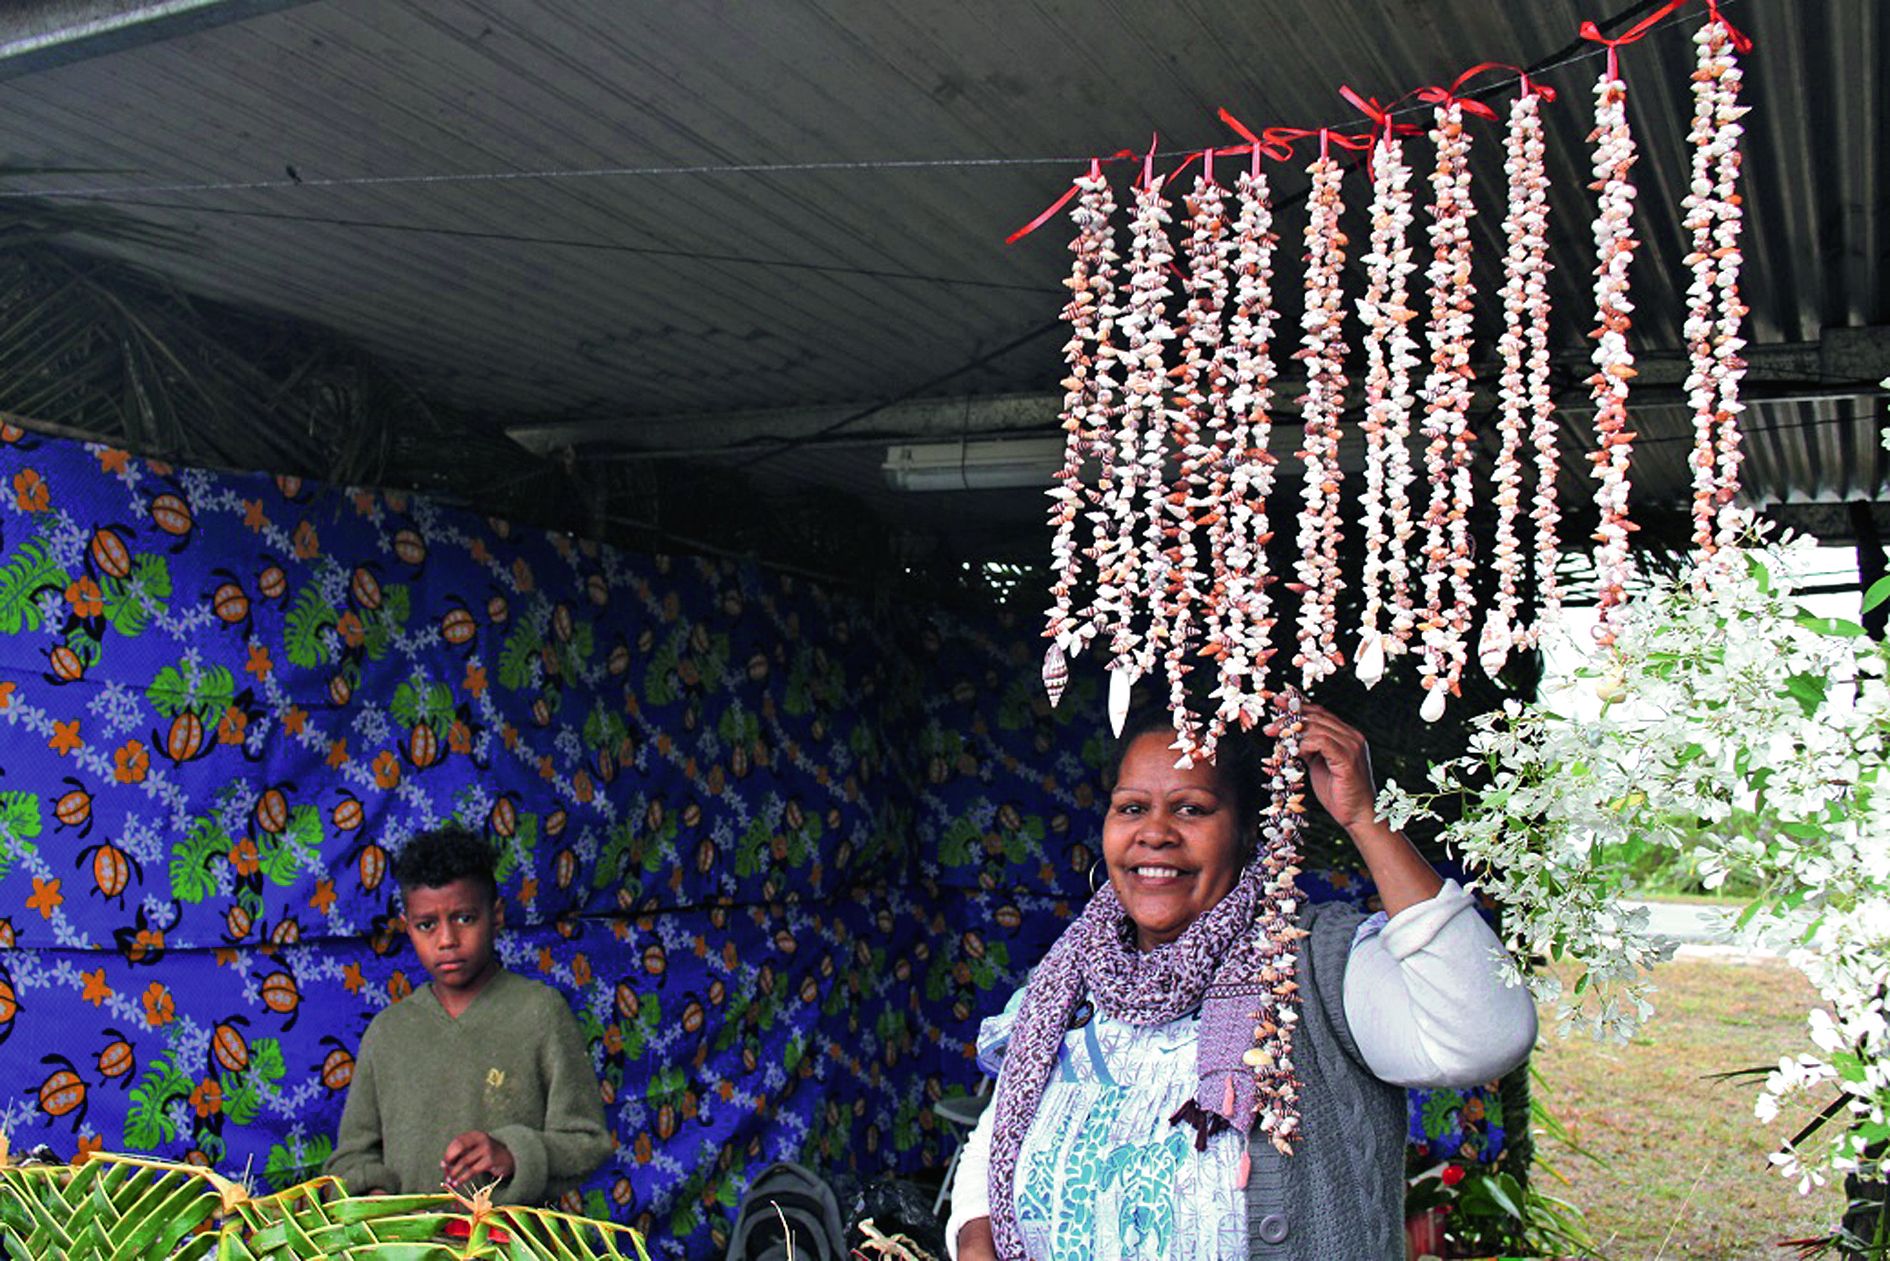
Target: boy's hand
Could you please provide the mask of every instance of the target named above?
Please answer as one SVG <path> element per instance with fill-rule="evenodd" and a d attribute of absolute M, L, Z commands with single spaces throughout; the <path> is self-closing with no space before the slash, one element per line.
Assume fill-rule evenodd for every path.
<path fill-rule="evenodd" d="M 508 1147 L 483 1131 L 471 1131 L 460 1135 L 448 1143 L 442 1162 L 443 1177 L 450 1184 L 462 1184 L 476 1179 L 481 1181 L 510 1178 L 515 1173 L 515 1161 Z"/>

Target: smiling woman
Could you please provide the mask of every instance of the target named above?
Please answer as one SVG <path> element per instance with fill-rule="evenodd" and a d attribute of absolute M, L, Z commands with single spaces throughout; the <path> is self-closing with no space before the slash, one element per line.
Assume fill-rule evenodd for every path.
<path fill-rule="evenodd" d="M 1525 990 L 1504 985 L 1499 944 L 1463 888 L 1442 879 L 1406 840 L 1376 817 L 1368 748 L 1359 733 L 1323 708 L 1304 705 L 1300 752 L 1315 796 L 1356 845 L 1380 891 L 1385 910 L 1368 919 L 1343 905 L 1281 906 L 1292 927 L 1269 941 L 1257 840 L 1267 780 L 1257 740 L 1223 740 L 1217 762 L 1177 766 L 1167 714 L 1136 715 L 1119 743 L 1101 841 L 1107 880 L 1000 1016 L 986 1021 L 979 1038 L 980 1061 L 998 1076 L 997 1098 L 969 1139 L 956 1176 L 948 1237 L 958 1258 L 1149 1258 L 1230 1261 L 1240 1257 L 1402 1259 L 1404 1086 L 1464 1086 L 1497 1078 L 1521 1061 L 1535 1041 L 1535 1009 Z M 1261 1132 L 1255 1072 L 1270 1052 L 1255 1039 L 1262 982 L 1291 967 L 1299 1006 L 1286 1010 L 1298 1127 L 1288 1143 Z"/>

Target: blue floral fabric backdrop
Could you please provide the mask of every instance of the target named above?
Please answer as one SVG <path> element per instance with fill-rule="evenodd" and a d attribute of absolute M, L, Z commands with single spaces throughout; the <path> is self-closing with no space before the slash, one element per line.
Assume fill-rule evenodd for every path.
<path fill-rule="evenodd" d="M 867 1173 L 940 1164 L 951 1144 L 929 1105 L 973 1086 L 972 1037 L 1081 904 L 1095 846 L 1101 698 L 1082 670 L 1054 715 L 1036 683 L 1032 629 L 870 604 L 747 565 L 628 554 L 398 494 L 172 467 L 5 426 L 0 431 L 0 1080 L 13 1084 L 0 1117 L 16 1148 L 46 1142 L 62 1155 L 103 1147 L 211 1162 L 281 1186 L 314 1173 L 328 1151 L 360 1035 L 375 1012 L 426 982 L 398 925 L 389 859 L 415 832 L 456 819 L 499 847 L 504 963 L 563 990 L 588 1034 L 620 1150 L 573 1206 L 642 1224 L 659 1255 L 713 1253 L 751 1173 L 779 1157 Z M 1417 1136 L 1494 1157 L 1503 1139 L 1493 1093 L 1446 1105 L 1414 1096 Z"/>

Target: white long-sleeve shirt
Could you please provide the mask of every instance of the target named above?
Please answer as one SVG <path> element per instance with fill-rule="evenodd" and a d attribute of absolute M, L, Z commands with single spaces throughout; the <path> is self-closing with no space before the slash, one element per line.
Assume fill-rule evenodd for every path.
<path fill-rule="evenodd" d="M 1345 1017 L 1366 1064 L 1381 1080 L 1401 1086 L 1462 1087 L 1488 1082 L 1521 1061 L 1537 1039 L 1535 1006 L 1526 987 L 1505 984 L 1499 939 L 1476 912 L 1473 896 L 1452 879 L 1434 896 L 1387 919 L 1381 912 L 1361 924 L 1348 955 L 1343 986 Z M 946 1239 L 955 1259 L 958 1231 L 969 1222 L 989 1215 L 988 1172 L 995 1107 L 988 1107 L 967 1139 L 955 1173 Z M 1216 1205 L 1213 1196 L 1231 1196 L 1232 1178 L 1206 1177 L 1184 1166 L 1174 1176 L 1189 1187 L 1177 1190 L 1178 1215 L 1191 1221 L 1193 1238 L 1205 1240 L 1219 1224 L 1230 1228 L 1218 1256 L 1244 1252 L 1231 1233 L 1244 1233 L 1244 1221 L 1217 1223 L 1232 1205 Z M 1124 1026 L 1109 1031 L 1111 1062 L 1133 1061 L 1136 1051 L 1124 1052 L 1120 1039 L 1151 1039 L 1155 1057 L 1176 1051 L 1191 1034 L 1192 1017 L 1147 1031 Z M 1067 1036 L 1063 1056 L 1070 1066 L 1100 1065 L 1103 1053 L 1094 1028 L 1108 1018 L 1099 1015 L 1096 1022 Z M 1192 1056 L 1170 1056 L 1177 1088 L 1191 1095 Z M 1238 1161 L 1238 1144 L 1217 1144 L 1206 1160 Z M 1021 997 L 1021 989 L 1002 1015 L 987 1023 L 1007 1030 Z M 988 1048 L 987 1071 L 995 1070 L 1002 1042 Z M 1212 1245 L 1191 1255 L 1218 1255 Z"/>

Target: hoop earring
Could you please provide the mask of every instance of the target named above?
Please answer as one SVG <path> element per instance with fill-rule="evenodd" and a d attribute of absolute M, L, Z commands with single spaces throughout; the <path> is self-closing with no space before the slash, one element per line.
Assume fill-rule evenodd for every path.
<path fill-rule="evenodd" d="M 1098 869 L 1104 866 L 1103 860 L 1099 858 L 1093 862 L 1088 874 L 1091 895 L 1098 893 L 1103 882 L 1098 875 Z"/>

